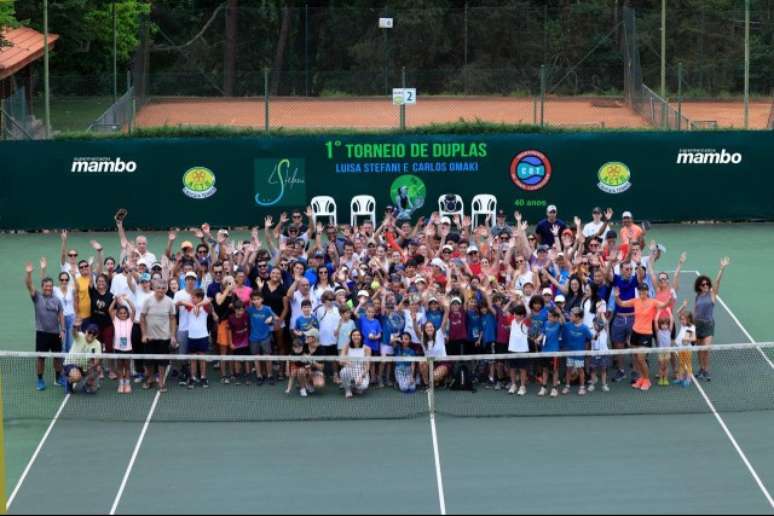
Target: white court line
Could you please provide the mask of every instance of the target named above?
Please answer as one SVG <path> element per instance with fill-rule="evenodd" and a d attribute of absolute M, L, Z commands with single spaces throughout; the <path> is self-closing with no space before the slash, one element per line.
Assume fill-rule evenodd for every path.
<path fill-rule="evenodd" d="M 774 500 L 761 480 L 741 448 L 710 400 L 696 378 L 692 374 L 693 383 L 701 394 L 711 411 L 735 449 L 770 505 L 774 510 Z"/>
<path fill-rule="evenodd" d="M 444 491 L 442 474 L 440 460 L 440 456 L 434 412 L 431 410 L 429 415 L 430 420 L 434 460 L 440 510 L 440 515 L 445 516 L 446 514 L 446 508 Z M 429 407 L 434 406 L 430 398 L 432 395 L 432 388 L 428 392 L 428 401 Z"/>
<path fill-rule="evenodd" d="M 157 391 L 150 409 L 145 421 L 123 477 L 120 486 L 109 513 L 112 516 L 115 514 L 125 489 L 126 485 L 147 432 L 150 422 L 158 404 L 161 395 L 161 391 Z M 165 385 L 166 383 L 166 379 L 169 372 L 169 366 L 165 374 Z"/>
<path fill-rule="evenodd" d="M 6 506 L 6 512 L 10 509 L 11 505 L 21 488 L 38 456 L 41 451 L 54 427 L 54 426 L 66 405 L 71 395 L 68 393 L 64 398 L 47 429 L 26 466 L 13 491 L 7 501 Z"/>
<path fill-rule="evenodd" d="M 743 325 L 736 315 L 718 294 L 717 299 L 735 323 L 740 329 L 751 343 L 757 343 L 750 333 Z M 769 365 L 774 370 L 774 363 L 765 353 L 762 349 L 758 347 L 757 349 L 763 358 Z M 700 271 L 692 271 L 698 276 L 700 275 Z"/>

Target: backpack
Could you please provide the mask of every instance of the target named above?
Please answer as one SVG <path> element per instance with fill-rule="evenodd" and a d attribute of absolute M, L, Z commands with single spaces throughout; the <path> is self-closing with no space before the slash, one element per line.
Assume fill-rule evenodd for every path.
<path fill-rule="evenodd" d="M 450 389 L 453 390 L 476 392 L 473 383 L 473 375 L 467 365 L 458 363 L 455 366 L 452 377 Z"/>

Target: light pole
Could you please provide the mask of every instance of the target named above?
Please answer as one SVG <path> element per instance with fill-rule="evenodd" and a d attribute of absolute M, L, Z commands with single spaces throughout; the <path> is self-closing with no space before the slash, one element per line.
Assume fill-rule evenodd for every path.
<path fill-rule="evenodd" d="M 49 72 L 49 56 L 48 33 L 48 0 L 43 0 L 43 14 L 44 36 L 44 126 L 46 139 L 50 138 L 51 131 L 50 116 L 50 95 Z"/>
<path fill-rule="evenodd" d="M 388 74 L 389 70 L 389 62 L 388 39 L 388 31 L 393 28 L 393 18 L 389 17 L 379 17 L 379 28 L 383 30 L 384 40 L 384 69 L 385 91 L 385 95 L 389 95 L 389 78 Z"/>

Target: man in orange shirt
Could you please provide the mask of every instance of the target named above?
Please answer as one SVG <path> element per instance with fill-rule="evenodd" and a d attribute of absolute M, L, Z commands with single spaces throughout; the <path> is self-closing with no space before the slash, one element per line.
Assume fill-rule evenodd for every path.
<path fill-rule="evenodd" d="M 625 211 L 622 215 L 622 226 L 619 232 L 622 243 L 627 244 L 633 241 L 638 241 L 642 242 L 645 236 L 645 231 L 639 226 L 633 223 L 632 213 L 629 211 Z"/>

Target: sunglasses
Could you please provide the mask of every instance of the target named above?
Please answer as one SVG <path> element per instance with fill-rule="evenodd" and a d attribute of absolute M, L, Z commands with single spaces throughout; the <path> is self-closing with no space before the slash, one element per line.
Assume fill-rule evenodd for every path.
<path fill-rule="evenodd" d="M 301 218 L 303 216 L 294 214 L 293 216 L 292 214 L 292 218 L 297 219 L 297 218 Z"/>
<path fill-rule="evenodd" d="M 77 257 L 78 255 L 78 253 L 69 253 L 68 256 L 71 257 Z"/>
<path fill-rule="evenodd" d="M 328 273 L 328 271 L 326 270 L 322 271 L 319 271 L 318 274 L 323 275 L 327 275 Z"/>
<path fill-rule="evenodd" d="M 87 331 L 87 335 L 95 336 L 99 335 L 95 332 L 91 331 Z"/>
<path fill-rule="evenodd" d="M 209 252 L 206 250 L 200 250 L 199 249 L 198 254 L 206 254 Z"/>
<path fill-rule="evenodd" d="M 69 282 L 69 278 L 65 277 L 61 278 L 59 278 L 59 281 L 62 282 Z"/>
<path fill-rule="evenodd" d="M 86 265 L 83 265 L 79 266 L 79 269 L 86 269 L 90 266 Z"/>
<path fill-rule="evenodd" d="M 258 266 L 257 267 L 261 268 L 265 268 L 269 265 L 265 263 L 260 263 L 256 265 Z"/>
<path fill-rule="evenodd" d="M 667 281 L 668 279 L 668 277 L 659 277 L 658 280 L 661 281 Z"/>
<path fill-rule="evenodd" d="M 703 287 L 711 285 L 708 283 L 710 282 L 703 282 L 699 285 Z"/>
<path fill-rule="evenodd" d="M 223 272 L 223 270 L 213 270 L 213 274 L 222 274 Z"/>

